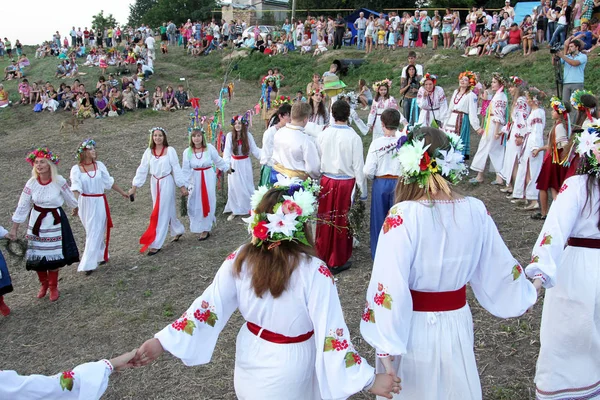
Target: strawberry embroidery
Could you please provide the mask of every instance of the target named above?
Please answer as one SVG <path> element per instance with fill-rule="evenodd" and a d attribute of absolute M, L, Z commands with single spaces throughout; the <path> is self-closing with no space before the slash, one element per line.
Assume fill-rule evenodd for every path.
<path fill-rule="evenodd" d="M 370 303 L 366 302 L 364 311 L 362 315 L 362 320 L 366 322 L 376 323 L 375 322 L 375 315 L 374 310 L 370 309 L 369 304 Z"/>
<path fill-rule="evenodd" d="M 214 305 L 212 308 L 209 303 L 203 300 L 201 304 L 201 308 L 196 310 L 194 313 L 194 318 L 196 318 L 199 322 L 204 323 L 212 327 L 214 327 L 218 319 L 217 313 L 214 313 Z"/>
<path fill-rule="evenodd" d="M 344 338 L 344 330 L 341 328 L 339 328 L 335 330 L 330 330 L 328 335 L 325 337 L 325 341 L 323 351 L 326 352 L 338 352 L 347 350 L 344 356 L 344 360 L 346 368 L 356 365 L 362 364 L 362 359 L 359 354 L 355 351 L 354 347 Z"/>
<path fill-rule="evenodd" d="M 387 287 L 386 289 L 381 283 L 378 283 L 378 287 L 377 292 L 374 297 L 374 303 L 379 306 L 381 306 L 389 310 L 391 310 L 392 306 L 393 299 L 392 299 L 391 295 L 387 294 L 386 291 Z"/>
<path fill-rule="evenodd" d="M 539 261 L 539 256 L 535 255 L 533 255 L 530 263 L 538 263 Z"/>
<path fill-rule="evenodd" d="M 237 253 L 235 252 L 233 252 L 227 256 L 226 259 L 226 260 L 230 261 L 228 260 L 233 260 L 235 257 Z"/>
<path fill-rule="evenodd" d="M 540 244 L 540 246 L 551 245 L 552 243 L 552 236 L 545 233 L 544 234 L 542 240 Z"/>
<path fill-rule="evenodd" d="M 193 332 L 197 325 L 193 322 L 195 321 L 190 320 L 186 317 L 182 317 L 171 324 L 171 325 L 174 329 L 178 331 L 182 331 L 190 335 L 190 337 L 193 333 Z"/>
<path fill-rule="evenodd" d="M 74 383 L 74 372 L 70 370 L 69 371 L 65 371 L 61 374 L 60 381 L 60 385 L 63 391 L 65 390 L 72 391 Z"/>
<path fill-rule="evenodd" d="M 383 228 L 383 232 L 384 234 L 388 232 L 393 228 L 395 228 L 403 224 L 403 220 L 401 212 L 394 207 L 390 211 L 384 221 Z"/>
<path fill-rule="evenodd" d="M 513 280 L 517 280 L 521 275 L 523 272 L 522 268 L 519 264 L 515 264 L 512 270 L 512 272 Z"/>
<path fill-rule="evenodd" d="M 323 265 L 321 265 L 318 270 L 321 274 L 331 279 L 333 285 L 334 283 L 335 285 L 335 280 L 332 273 L 331 272 L 327 266 Z"/>
<path fill-rule="evenodd" d="M 565 191 L 568 187 L 568 185 L 567 184 L 563 184 L 560 189 L 559 192 L 559 194 Z"/>
<path fill-rule="evenodd" d="M 345 363 L 346 368 L 348 368 L 355 365 L 360 365 L 362 361 L 362 359 L 358 353 L 350 351 L 348 351 L 344 357 Z"/>

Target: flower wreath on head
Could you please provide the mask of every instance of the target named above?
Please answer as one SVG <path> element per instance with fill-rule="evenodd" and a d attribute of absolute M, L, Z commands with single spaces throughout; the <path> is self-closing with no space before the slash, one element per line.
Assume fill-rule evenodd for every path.
<path fill-rule="evenodd" d="M 516 76 L 510 76 L 509 79 L 510 84 L 511 84 L 516 87 L 518 87 L 525 86 L 526 84 L 520 77 Z"/>
<path fill-rule="evenodd" d="M 90 138 L 83 141 L 80 145 L 77 150 L 77 158 L 80 162 L 83 152 L 86 150 L 90 150 L 96 148 L 96 141 Z"/>
<path fill-rule="evenodd" d="M 431 80 L 432 81 L 434 86 L 437 84 L 437 76 L 429 73 L 426 73 L 423 77 L 420 82 L 420 85 L 423 86 L 427 80 Z"/>
<path fill-rule="evenodd" d="M 581 163 L 576 173 L 583 173 L 592 175 L 600 179 L 600 124 L 593 124 L 576 136 L 574 145 L 575 151 L 580 157 Z"/>
<path fill-rule="evenodd" d="M 461 78 L 467 77 L 469 81 L 469 88 L 470 90 L 474 88 L 476 86 L 477 82 L 477 77 L 475 73 L 471 71 L 467 70 L 459 74 L 458 78 L 460 82 Z"/>
<path fill-rule="evenodd" d="M 526 91 L 527 95 L 530 97 L 539 104 L 540 104 L 547 98 L 547 94 L 541 90 L 535 87 L 531 86 Z"/>
<path fill-rule="evenodd" d="M 551 106 L 556 112 L 564 117 L 566 113 L 568 115 L 566 108 L 564 104 L 558 97 L 554 96 L 552 96 L 550 100 L 550 104 Z"/>
<path fill-rule="evenodd" d="M 594 95 L 591 91 L 587 90 L 576 90 L 571 94 L 570 101 L 571 105 L 576 109 L 581 111 L 585 110 L 589 111 L 587 107 L 582 102 L 581 98 L 583 95 L 587 95 L 594 96 Z"/>
<path fill-rule="evenodd" d="M 247 115 L 237 115 L 233 117 L 232 116 L 231 123 L 232 127 L 238 120 L 240 121 L 242 125 L 248 125 L 248 120 L 246 116 Z"/>
<path fill-rule="evenodd" d="M 292 100 L 290 96 L 286 96 L 280 95 L 281 96 L 277 96 L 272 102 L 273 107 L 275 107 L 277 108 L 284 104 L 292 104 Z"/>
<path fill-rule="evenodd" d="M 492 79 L 496 79 L 499 83 L 500 86 L 502 87 L 506 86 L 507 81 L 505 77 L 501 74 L 498 72 L 493 72 L 492 75 Z"/>
<path fill-rule="evenodd" d="M 388 88 L 388 92 L 391 89 L 392 85 L 392 81 L 386 78 L 384 80 L 376 82 L 372 85 L 373 90 L 377 92 L 378 91 L 380 86 L 385 86 Z"/>
<path fill-rule="evenodd" d="M 272 188 L 285 192 L 283 200 L 275 205 L 271 213 L 258 213 L 254 211 L 262 200 L 264 196 L 270 189 L 266 186 L 260 186 L 251 197 L 251 215 L 242 220 L 248 224 L 248 230 L 252 235 L 252 243 L 259 247 L 264 243 L 269 242 L 268 250 L 278 246 L 282 241 L 295 242 L 310 245 L 304 233 L 304 224 L 314 218 L 313 214 L 316 210 L 319 193 L 321 189 L 318 182 L 309 178 L 303 181 L 298 178 L 288 178 L 278 173 L 277 181 Z"/>
<path fill-rule="evenodd" d="M 410 130 L 409 136 L 401 136 L 393 147 L 388 147 L 380 150 L 395 152 L 394 156 L 398 161 L 400 165 L 399 179 L 405 184 L 417 183 L 421 187 L 434 194 L 438 192 L 436 186 L 442 189 L 447 194 L 451 194 L 446 181 L 452 184 L 457 184 L 468 171 L 464 163 L 463 144 L 459 136 L 451 133 L 445 133 L 450 144 L 446 147 L 438 149 L 432 158 L 427 151 L 430 145 L 425 145 L 425 134 L 421 132 L 421 126 L 417 125 Z"/>
<path fill-rule="evenodd" d="M 156 126 L 149 129 L 150 136 L 151 135 L 155 132 L 154 131 L 158 130 L 162 132 L 165 137 L 167 134 L 167 133 L 166 129 L 161 127 Z"/>
<path fill-rule="evenodd" d="M 54 154 L 46 147 L 39 147 L 31 152 L 27 155 L 26 160 L 31 166 L 33 166 L 36 158 L 45 158 L 57 166 L 60 160 L 58 156 Z"/>

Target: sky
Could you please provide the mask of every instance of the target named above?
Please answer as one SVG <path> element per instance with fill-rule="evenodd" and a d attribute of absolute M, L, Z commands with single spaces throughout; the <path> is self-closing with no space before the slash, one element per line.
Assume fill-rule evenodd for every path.
<path fill-rule="evenodd" d="M 54 32 L 58 30 L 62 37 L 68 35 L 73 25 L 77 30 L 78 26 L 83 30 L 85 26 L 90 27 L 93 16 L 103 10 L 105 16 L 112 13 L 119 24 L 126 24 L 129 14 L 129 6 L 135 0 L 76 0 L 72 2 L 57 2 L 49 0 L 20 0 L 16 3 L 23 14 L 19 17 L 3 17 L 0 23 L 0 38 L 7 38 L 14 44 L 17 38 L 25 45 L 35 45 L 47 40 L 51 40 Z M 4 11 L 8 10 L 4 6 Z"/>

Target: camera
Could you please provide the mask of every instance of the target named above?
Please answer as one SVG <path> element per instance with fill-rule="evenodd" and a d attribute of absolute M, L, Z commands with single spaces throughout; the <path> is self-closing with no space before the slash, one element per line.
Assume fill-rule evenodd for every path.
<path fill-rule="evenodd" d="M 561 50 L 561 46 L 560 44 L 556 44 L 550 48 L 550 52 L 551 54 L 555 54 L 559 52 Z"/>

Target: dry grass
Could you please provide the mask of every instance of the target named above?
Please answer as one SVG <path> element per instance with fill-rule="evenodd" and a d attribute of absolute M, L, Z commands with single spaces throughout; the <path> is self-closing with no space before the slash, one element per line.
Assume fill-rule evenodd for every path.
<path fill-rule="evenodd" d="M 109 195 L 115 226 L 112 235 L 110 263 L 89 277 L 76 272 L 75 265 L 62 269 L 60 282 L 61 298 L 55 303 L 34 298 L 38 288 L 37 277 L 16 260 L 7 259 L 16 291 L 5 298 L 12 309 L 11 317 L 0 319 L 0 347 L 3 353 L 2 368 L 16 370 L 24 374 L 38 373 L 51 374 L 88 360 L 116 356 L 139 345 L 182 313 L 210 282 L 225 256 L 248 237 L 240 219 L 227 223 L 222 215 L 223 197 L 219 197 L 218 221 L 210 240 L 200 243 L 188 232 L 179 243 L 168 244 L 159 255 L 149 258 L 138 253 L 138 239 L 147 224 L 152 205 L 147 183 L 133 204 L 114 194 Z M 66 115 L 33 114 L 28 107 L 14 107 L 10 112 L 0 111 L 0 168 L 5 172 L 0 179 L 0 202 L 5 205 L 0 212 L 0 220 L 6 227 L 31 168 L 22 158 L 33 145 L 47 144 L 62 156 L 60 171 L 64 177 L 75 162 L 74 154 L 78 144 L 83 138 L 94 137 L 98 143 L 99 156 L 122 187 L 128 188 L 148 139 L 147 129 L 157 124 L 169 130 L 169 142 L 181 154 L 187 142 L 187 113 L 137 112 L 120 118 L 86 121 L 77 133 L 59 132 L 60 124 Z M 520 319 L 498 320 L 480 307 L 470 294 L 474 317 L 476 351 L 485 399 L 533 399 L 533 377 L 538 348 L 540 305 Z M 105 399 L 177 399 L 182 395 L 194 399 L 234 399 L 233 377 L 235 337 L 244 320 L 236 312 L 222 334 L 210 365 L 189 369 L 168 354 L 151 366 L 114 375 Z M 487 184 L 473 189 L 464 184 L 459 188 L 466 194 L 480 198 L 486 203 L 510 249 L 520 261 L 526 262 L 541 226 L 513 208 L 500 192 Z M 362 244 L 353 254 L 353 268 L 339 276 L 338 288 L 347 321 L 358 350 L 373 362 L 373 351 L 360 337 L 358 328 L 371 268 L 368 233 L 364 231 Z M 170 74 L 158 72 L 151 83 L 176 83 L 179 76 L 189 76 L 193 91 L 201 97 L 204 112 L 208 110 L 222 83 L 210 75 L 190 71 L 176 63 L 170 54 L 167 60 L 159 59 L 157 68 Z M 236 96 L 229 105 L 226 117 L 249 109 L 260 95 L 256 82 L 236 82 Z M 85 234 L 79 221 L 72 217 L 71 222 L 81 251 Z M 261 122 L 256 119 L 253 131 L 259 143 L 263 129 Z M 85 78 L 95 82 L 96 74 Z M 256 179 L 259 167 L 254 160 Z M 354 399 L 368 398 L 359 393 Z"/>

